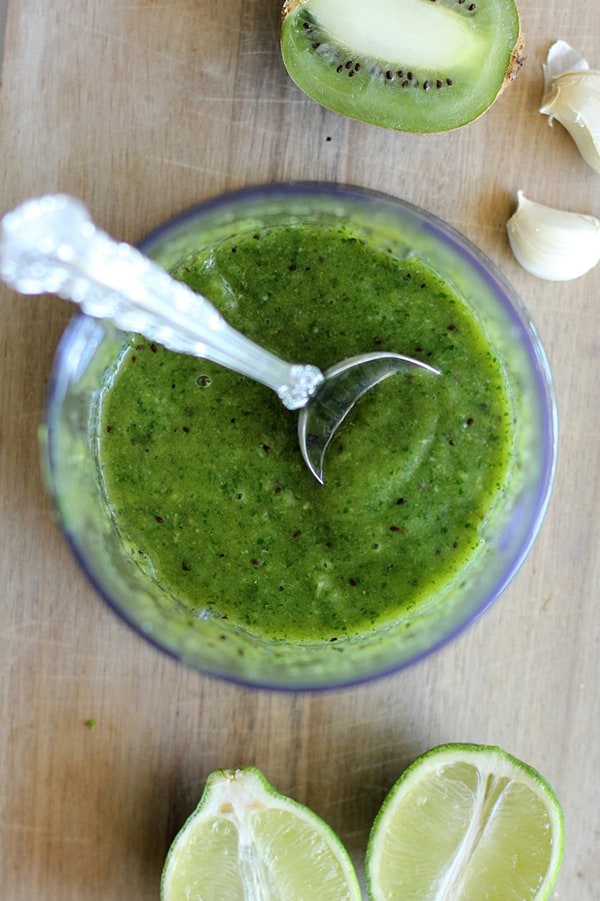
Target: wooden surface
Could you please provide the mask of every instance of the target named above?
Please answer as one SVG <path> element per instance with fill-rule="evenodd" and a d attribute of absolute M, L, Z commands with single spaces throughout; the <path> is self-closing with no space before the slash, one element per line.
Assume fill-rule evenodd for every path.
<path fill-rule="evenodd" d="M 600 215 L 600 177 L 584 164 L 567 134 L 537 113 L 542 89 L 541 61 L 554 39 L 565 38 L 600 68 L 600 25 L 596 3 L 520 0 L 528 59 L 516 83 L 481 120 L 455 134 L 429 137 L 395 134 L 340 118 L 302 97 L 283 71 L 278 48 L 278 4 L 272 0 L 79 0 L 12 0 L 9 6 L 0 106 L 0 212 L 33 195 L 60 189 L 82 198 L 104 229 L 132 243 L 172 213 L 223 190 L 268 180 L 310 178 L 350 182 L 399 195 L 444 217 L 487 252 L 519 290 L 541 333 L 555 374 L 561 426 L 559 467 L 553 498 L 538 541 L 516 580 L 488 613 L 454 644 L 408 671 L 364 687 L 332 693 L 293 695 L 246 690 L 189 672 L 148 646 L 107 610 L 80 574 L 55 525 L 40 477 L 37 435 L 52 356 L 71 309 L 57 298 L 24 298 L 0 287 L 0 458 L 2 621 L 0 628 L 0 897 L 2 901 L 156 899 L 161 866 L 169 843 L 200 795 L 207 772 L 216 767 L 257 764 L 280 790 L 315 808 L 338 831 L 358 862 L 362 857 L 370 824 L 386 790 L 415 755 L 440 742 L 458 740 L 497 743 L 540 769 L 551 781 L 565 809 L 567 850 L 555 897 L 571 901 L 600 898 L 599 492 L 600 268 L 569 284 L 538 282 L 518 267 L 508 247 L 504 228 L 518 188 L 543 203 Z"/>
<path fill-rule="evenodd" d="M 8 10 L 8 0 L 0 0 L 0 72 L 3 58 L 4 42 L 4 35 L 6 26 L 6 22 Z"/>

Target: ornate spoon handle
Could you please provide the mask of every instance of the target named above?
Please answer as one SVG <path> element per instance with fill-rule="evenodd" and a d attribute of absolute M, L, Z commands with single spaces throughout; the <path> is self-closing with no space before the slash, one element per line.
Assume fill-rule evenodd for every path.
<path fill-rule="evenodd" d="M 130 245 L 116 242 L 93 224 L 85 207 L 77 200 L 65 195 L 48 195 L 25 202 L 3 218 L 0 229 L 0 275 L 11 287 L 24 294 L 53 293 L 78 304 L 85 313 L 96 318 L 108 319 L 125 331 L 140 333 L 172 350 L 211 360 L 260 382 L 275 391 L 288 409 L 297 409 L 306 405 L 324 376 L 315 366 L 287 363 L 253 342 L 234 329 L 208 300 L 172 278 L 159 266 Z"/>

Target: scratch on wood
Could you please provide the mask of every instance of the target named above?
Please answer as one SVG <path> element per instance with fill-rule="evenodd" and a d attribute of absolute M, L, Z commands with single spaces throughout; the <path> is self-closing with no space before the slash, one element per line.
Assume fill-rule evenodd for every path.
<path fill-rule="evenodd" d="M 225 170 L 214 167 L 212 167 L 201 165 L 197 165 L 183 161 L 172 159 L 162 156 L 151 156 L 147 157 L 154 162 L 163 163 L 169 165 L 200 172 L 205 172 L 220 175 L 224 174 Z"/>

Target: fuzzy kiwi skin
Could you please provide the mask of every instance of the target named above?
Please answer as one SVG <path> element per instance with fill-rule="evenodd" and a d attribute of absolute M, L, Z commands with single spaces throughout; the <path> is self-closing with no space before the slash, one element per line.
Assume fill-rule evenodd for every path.
<path fill-rule="evenodd" d="M 425 134 L 438 134 L 460 128 L 477 120 L 490 108 L 511 82 L 515 80 L 524 62 L 524 38 L 520 28 L 520 18 L 515 4 L 513 3 L 516 20 L 516 31 L 511 43 L 512 49 L 508 58 L 503 78 L 494 86 L 494 90 L 472 112 L 455 118 L 424 113 L 415 120 L 402 109 L 404 104 L 385 98 L 385 109 L 380 108 L 379 98 L 375 98 L 368 106 L 357 106 L 350 98 L 349 94 L 342 100 L 329 94 L 327 85 L 321 84 L 315 74 L 309 80 L 290 63 L 290 51 L 286 52 L 286 19 L 307 4 L 308 0 L 284 0 L 281 13 L 282 30 L 281 37 L 281 47 L 283 59 L 289 75 L 300 89 L 319 104 L 341 115 L 381 127 L 401 131 Z M 457 0 L 462 4 L 464 0 Z"/>

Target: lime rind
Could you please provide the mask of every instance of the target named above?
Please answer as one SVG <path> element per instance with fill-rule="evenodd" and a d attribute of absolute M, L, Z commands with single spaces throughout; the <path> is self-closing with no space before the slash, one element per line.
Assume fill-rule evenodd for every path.
<path fill-rule="evenodd" d="M 550 785 L 537 770 L 496 746 L 452 743 L 433 748 L 415 760 L 403 773 L 388 793 L 373 824 L 366 853 L 366 874 L 368 895 L 371 900 L 433 901 L 454 897 L 467 901 L 541 901 L 548 898 L 556 882 L 564 851 L 564 819 L 560 805 Z"/>
<path fill-rule="evenodd" d="M 161 901 L 270 901 L 275 898 L 284 898 L 288 901 L 317 898 L 327 901 L 360 901 L 361 894 L 356 873 L 349 856 L 337 835 L 320 817 L 304 805 L 279 793 L 255 766 L 232 770 L 217 770 L 209 775 L 199 803 L 171 844 L 164 866 L 161 882 Z"/>

